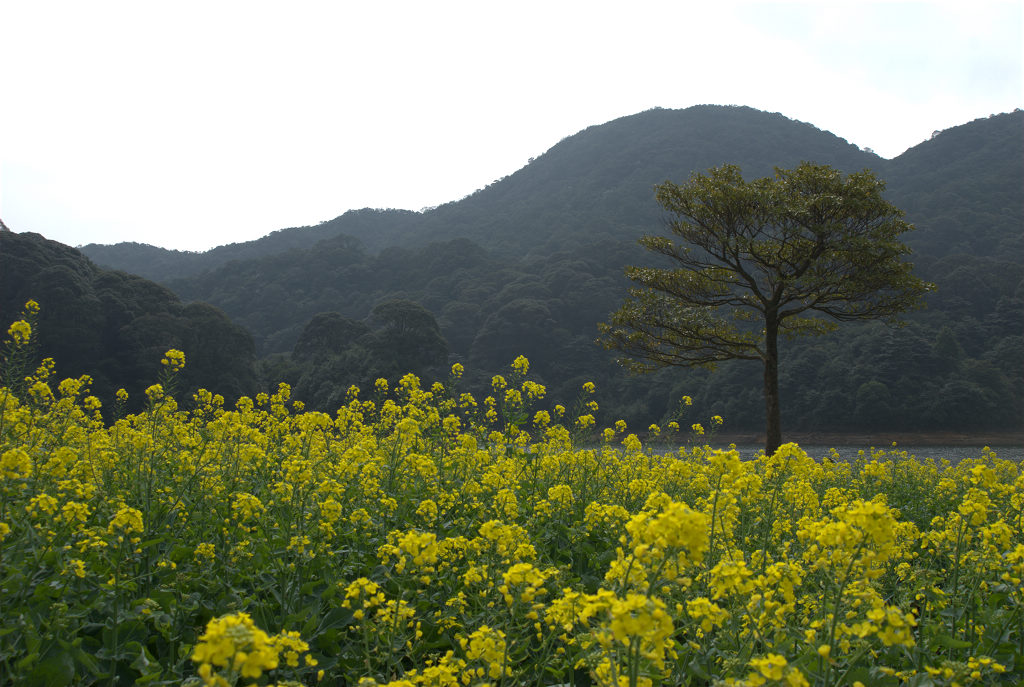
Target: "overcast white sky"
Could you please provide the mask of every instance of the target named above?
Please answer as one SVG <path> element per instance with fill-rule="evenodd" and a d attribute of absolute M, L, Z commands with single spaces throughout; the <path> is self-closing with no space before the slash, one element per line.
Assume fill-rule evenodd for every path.
<path fill-rule="evenodd" d="M 654 107 L 681 108 L 703 103 L 747 105 L 811 123 L 891 158 L 939 130 L 1024 106 L 1022 2 L 665 2 L 645 1 L 391 2 L 47 1 L 0 0 L 0 217 L 14 231 L 34 231 L 70 245 L 135 241 L 190 251 L 256 238 L 283 227 L 316 224 L 361 207 L 423 208 L 458 199 L 518 169 L 565 137 L 589 126 Z"/>

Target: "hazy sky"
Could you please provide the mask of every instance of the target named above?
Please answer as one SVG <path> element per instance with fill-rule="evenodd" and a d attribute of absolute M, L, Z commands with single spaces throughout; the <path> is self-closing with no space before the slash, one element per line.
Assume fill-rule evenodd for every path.
<path fill-rule="evenodd" d="M 46 1 L 0 0 L 0 217 L 14 231 L 34 231 L 70 245 L 135 241 L 191 251 L 256 238 L 279 228 L 315 224 L 361 207 L 421 208 L 456 200 L 518 169 L 565 137 L 589 126 L 654 107 L 681 108 L 704 103 L 746 105 L 805 121 L 889 158 L 940 130 L 1024 105 L 1022 2 L 648 2 L 642 1 L 394 2 Z"/>

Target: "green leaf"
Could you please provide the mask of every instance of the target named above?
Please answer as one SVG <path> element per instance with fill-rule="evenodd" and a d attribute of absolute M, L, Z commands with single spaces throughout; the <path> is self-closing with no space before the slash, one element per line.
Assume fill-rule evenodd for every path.
<path fill-rule="evenodd" d="M 957 639 L 945 634 L 941 634 L 934 637 L 934 642 L 944 647 L 954 649 L 964 649 L 973 646 L 973 642 L 961 639 Z"/>
<path fill-rule="evenodd" d="M 55 646 L 46 652 L 48 653 L 34 666 L 31 672 L 27 675 L 23 684 L 29 687 L 64 687 L 70 684 L 75 675 L 74 662 L 71 653 Z"/>
<path fill-rule="evenodd" d="M 697 677 L 703 680 L 710 680 L 711 676 L 704 668 L 701 663 L 700 659 L 695 657 L 688 665 L 690 672 Z"/>
<path fill-rule="evenodd" d="M 144 684 L 155 680 L 161 677 L 162 671 L 161 667 L 146 647 L 133 642 L 129 646 L 129 651 L 134 652 L 138 651 L 137 655 L 130 665 L 134 669 L 140 673 L 141 677 L 137 678 L 134 684 Z"/>
<path fill-rule="evenodd" d="M 166 541 L 169 539 L 169 535 L 163 535 L 142 541 L 139 545 L 139 548 L 145 549 L 153 547 Z"/>
<path fill-rule="evenodd" d="M 36 652 L 30 652 L 15 663 L 15 667 L 21 672 L 27 670 L 37 662 L 39 658 L 39 654 Z"/>
<path fill-rule="evenodd" d="M 320 627 L 321 631 L 325 630 L 346 628 L 353 618 L 353 609 L 333 608 L 325 614 L 320 623 Z"/>
<path fill-rule="evenodd" d="M 860 679 L 866 685 L 872 685 L 872 687 L 897 687 L 899 681 L 895 676 L 887 675 L 876 667 L 868 669 L 859 669 L 848 674 L 847 679 L 851 681 L 843 684 L 852 684 L 852 681 Z M 863 678 L 857 677 L 853 677 L 854 674 L 860 675 L 863 672 L 867 676 Z"/>
<path fill-rule="evenodd" d="M 101 673 L 101 668 L 93 655 L 79 647 L 73 647 L 72 652 L 73 658 L 80 667 L 84 668 L 84 672 L 95 677 Z"/>

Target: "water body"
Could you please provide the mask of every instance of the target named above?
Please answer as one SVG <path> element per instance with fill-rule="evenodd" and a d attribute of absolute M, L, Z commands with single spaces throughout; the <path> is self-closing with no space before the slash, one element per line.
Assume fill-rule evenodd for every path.
<path fill-rule="evenodd" d="M 895 450 L 906 451 L 908 455 L 921 460 L 933 459 L 937 461 L 947 460 L 953 465 L 964 459 L 983 457 L 983 445 L 974 446 L 945 446 L 941 445 L 931 446 L 897 445 Z M 825 445 L 801 444 L 801 449 L 813 458 L 818 459 L 831 455 L 831 449 L 835 448 L 841 459 L 850 461 L 858 459 L 862 450 L 869 458 L 872 447 L 863 445 L 843 445 L 831 446 Z M 1024 458 L 1024 446 L 997 446 L 991 448 L 999 459 L 1011 460 L 1020 463 Z M 751 459 L 764 450 L 763 444 L 737 444 L 736 448 L 743 459 Z M 873 448 L 889 451 L 893 450 L 890 445 L 880 445 Z M 727 444 L 712 443 L 713 448 L 728 448 Z"/>

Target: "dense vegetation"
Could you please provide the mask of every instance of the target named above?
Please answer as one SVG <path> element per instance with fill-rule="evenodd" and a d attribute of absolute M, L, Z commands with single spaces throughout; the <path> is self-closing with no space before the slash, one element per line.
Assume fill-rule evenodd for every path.
<path fill-rule="evenodd" d="M 34 234 L 0 232 L 0 313 L 9 318 L 31 299 L 40 304 L 32 354 L 25 362 L 32 371 L 44 352 L 60 361 L 59 376 L 76 377 L 87 373 L 93 377 L 93 392 L 111 409 L 117 388 L 125 387 L 132 396 L 125 409 L 142 408 L 142 390 L 154 380 L 163 351 L 170 346 L 186 351 L 192 364 L 179 381 L 188 392 L 202 386 L 215 389 L 231 398 L 251 392 L 257 383 L 254 373 L 255 351 L 251 335 L 216 308 L 199 302 L 184 304 L 170 290 L 135 275 L 98 268 L 76 250 Z M 0 383 L 19 383 L 18 379 L 0 379 Z"/>
<path fill-rule="evenodd" d="M 49 362 L 34 371 L 23 394 L 0 386 L 0 684 L 37 686 L 163 684 L 217 687 L 314 684 L 404 687 L 473 685 L 647 687 L 655 684 L 760 687 L 1017 685 L 1024 676 L 1024 478 L 1020 466 L 988 452 L 954 466 L 878 450 L 851 463 L 815 461 L 793 444 L 744 463 L 733 449 L 647 447 L 621 423 L 604 428 L 600 446 L 582 449 L 572 437 L 593 425 L 597 404 L 587 383 L 573 409 L 550 404 L 545 388 L 529 378 L 529 361 L 518 357 L 480 401 L 460 390 L 461 365 L 428 390 L 409 374 L 391 389 L 382 381 L 366 394 L 352 388 L 337 413 L 303 412 L 286 387 L 232 404 L 204 390 L 193 395 L 187 413 L 168 392 L 189 364 L 181 351 L 169 350 L 142 411 L 108 426 L 85 377 L 54 383 Z M 31 315 L 9 327 L 0 366 L 7 366 L 32 337 Z M 678 443 L 676 423 L 647 431 Z M 380 315 L 412 314 L 403 303 Z"/>
<path fill-rule="evenodd" d="M 394 298 L 416 302 L 434 316 L 453 359 L 471 363 L 480 385 L 513 354 L 528 354 L 540 378 L 559 394 L 569 394 L 588 376 L 610 392 L 609 416 L 639 421 L 661 418 L 687 393 L 706 411 L 729 417 L 731 430 L 760 428 L 765 414 L 755 383 L 760 371 L 745 364 L 724 365 L 712 376 L 703 371 L 638 379 L 627 377 L 593 342 L 597 326 L 620 303 L 626 287 L 622 267 L 643 257 L 635 241 L 664 223 L 653 197 L 653 185 L 728 162 L 739 164 L 749 178 L 811 160 L 852 172 L 868 167 L 888 183 L 886 195 L 918 229 L 907 237 L 917 275 L 939 287 L 905 330 L 863 325 L 814 341 L 785 343 L 781 385 L 784 430 L 1020 430 L 1024 413 L 1024 112 L 996 116 L 944 131 L 890 162 L 812 126 L 751 109 L 703 106 L 680 111 L 654 110 L 587 129 L 563 141 L 519 171 L 462 200 L 421 213 L 362 210 L 313 227 L 278 232 L 258 241 L 187 256 L 142 246 L 89 246 L 82 250 L 99 262 L 160 280 L 183 299 L 212 303 L 252 333 L 263 363 L 263 388 L 285 378 L 315 407 L 331 410 L 333 398 L 299 383 L 302 378 L 341 388 L 364 381 L 328 355 L 301 360 L 291 354 L 305 327 L 324 312 L 360 322 L 380 303 Z"/>

